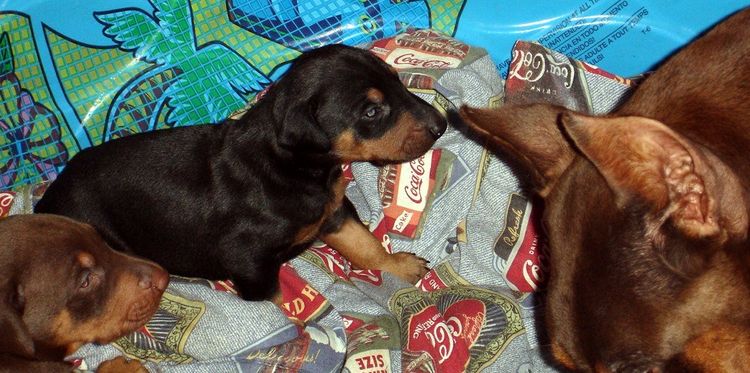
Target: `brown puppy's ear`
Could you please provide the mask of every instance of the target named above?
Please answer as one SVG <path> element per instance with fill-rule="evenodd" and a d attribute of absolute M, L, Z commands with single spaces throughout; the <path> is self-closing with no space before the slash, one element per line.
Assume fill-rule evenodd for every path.
<path fill-rule="evenodd" d="M 688 140 L 660 122 L 642 117 L 595 117 L 566 113 L 561 118 L 562 124 L 579 149 L 594 164 L 616 194 L 618 206 L 623 206 L 636 196 L 650 205 L 653 220 L 648 232 L 652 234 L 669 218 L 676 229 L 689 238 L 716 238 L 722 241 L 729 235 L 744 235 L 747 229 L 747 218 L 742 201 L 741 187 L 737 178 L 719 159 L 695 146 Z"/>
<path fill-rule="evenodd" d="M 540 196 L 545 197 L 559 177 L 567 168 L 575 157 L 575 153 L 558 124 L 559 113 L 567 112 L 566 108 L 544 104 L 534 104 L 532 105 L 507 105 L 497 109 L 481 109 L 464 106 L 460 109 L 460 116 L 470 129 L 506 154 L 514 158 L 519 164 L 531 177 L 530 181 L 535 190 Z"/>
<path fill-rule="evenodd" d="M 7 283 L 2 286 L 0 305 L 0 332 L 2 336 L 0 338 L 0 353 L 6 353 L 22 357 L 33 358 L 35 351 L 33 340 L 26 327 L 21 319 L 21 314 L 25 301 L 22 287 L 16 286 Z"/>

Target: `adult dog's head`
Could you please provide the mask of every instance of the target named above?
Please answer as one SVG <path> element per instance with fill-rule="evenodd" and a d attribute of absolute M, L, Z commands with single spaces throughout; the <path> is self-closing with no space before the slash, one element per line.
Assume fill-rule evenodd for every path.
<path fill-rule="evenodd" d="M 397 73 L 384 62 L 366 50 L 340 45 L 330 45 L 303 54 L 294 61 L 289 70 L 271 89 L 263 101 L 271 103 L 276 127 L 278 143 L 283 149 L 302 154 L 331 154 L 342 162 L 361 161 L 384 162 L 401 162 L 413 159 L 423 154 L 446 129 L 447 121 L 437 110 L 407 90 L 399 79 Z"/>
<path fill-rule="evenodd" d="M 550 245 L 551 272 L 547 289 L 546 322 L 556 360 L 571 369 L 585 371 L 646 371 L 688 361 L 705 365 L 705 357 L 686 356 L 691 348 L 704 351 L 707 343 L 724 345 L 750 341 L 748 330 L 743 328 L 750 320 L 747 261 L 744 244 L 748 228 L 747 208 L 740 179 L 730 167 L 711 152 L 656 120 L 633 116 L 611 117 L 593 117 L 570 112 L 562 108 L 540 104 L 525 106 L 507 106 L 497 110 L 462 108 L 461 115 L 470 127 L 504 155 L 514 160 L 517 168 L 544 202 L 543 221 Z M 717 339 L 730 339 L 721 344 Z"/>
<path fill-rule="evenodd" d="M 750 177 L 746 151 L 750 146 L 750 111 L 747 78 L 750 73 L 750 8 L 730 17 L 670 58 L 642 83 L 614 115 L 601 117 L 583 115 L 549 105 L 506 106 L 496 110 L 463 108 L 460 115 L 475 132 L 513 160 L 545 204 L 544 221 L 549 240 L 551 270 L 545 317 L 555 359 L 569 368 L 584 371 L 680 371 L 750 371 L 750 253 L 747 243 Z M 689 73 L 700 65 L 701 74 Z"/>

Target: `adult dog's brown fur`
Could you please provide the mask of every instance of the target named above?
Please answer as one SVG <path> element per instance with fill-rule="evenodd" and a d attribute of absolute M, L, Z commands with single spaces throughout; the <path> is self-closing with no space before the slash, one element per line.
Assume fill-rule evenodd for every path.
<path fill-rule="evenodd" d="M 41 214 L 12 216 L 0 221 L 0 372 L 63 372 L 73 370 L 70 365 L 62 362 L 63 357 L 87 342 L 107 343 L 144 325 L 156 310 L 168 282 L 167 272 L 153 263 L 112 250 L 91 226 L 60 216 Z M 100 371 L 116 371 L 114 362 L 104 366 Z M 125 365 L 135 369 L 140 364 L 133 362 Z"/>
<path fill-rule="evenodd" d="M 507 106 L 495 111 L 463 107 L 460 113 L 470 128 L 517 161 L 519 168 L 528 174 L 528 181 L 545 202 L 544 223 L 550 240 L 551 274 L 548 286 L 546 321 L 555 359 L 568 368 L 583 371 L 750 371 L 750 255 L 747 242 L 750 176 L 750 163 L 746 152 L 750 144 L 750 8 L 728 19 L 669 59 L 637 89 L 633 96 L 611 117 L 590 117 L 547 105 Z"/>

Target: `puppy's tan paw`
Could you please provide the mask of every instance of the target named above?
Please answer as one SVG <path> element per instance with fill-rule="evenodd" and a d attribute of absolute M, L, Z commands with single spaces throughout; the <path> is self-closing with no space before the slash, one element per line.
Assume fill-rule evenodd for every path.
<path fill-rule="evenodd" d="M 428 261 L 412 253 L 404 252 L 397 253 L 389 254 L 389 261 L 383 269 L 412 284 L 414 284 L 422 278 L 429 270 L 427 267 Z"/>
<path fill-rule="evenodd" d="M 123 356 L 119 356 L 115 358 L 104 362 L 99 365 L 96 371 L 98 373 L 149 373 L 147 369 L 137 360 L 132 360 L 128 359 Z"/>

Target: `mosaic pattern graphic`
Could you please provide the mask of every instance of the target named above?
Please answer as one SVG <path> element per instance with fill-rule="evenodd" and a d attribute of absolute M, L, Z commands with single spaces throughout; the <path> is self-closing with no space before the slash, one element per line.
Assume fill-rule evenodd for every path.
<path fill-rule="evenodd" d="M 131 82 L 128 86 L 137 87 L 144 80 L 155 77 L 162 72 L 171 71 L 174 76 L 167 85 L 150 90 L 158 102 L 168 101 L 169 108 L 166 118 L 167 124 L 182 125 L 196 123 L 216 123 L 227 117 L 233 109 L 247 103 L 249 93 L 260 91 L 269 80 L 235 52 L 219 42 L 197 47 L 190 15 L 189 5 L 186 0 L 153 0 L 156 11 L 152 16 L 140 10 L 118 10 L 96 14 L 96 18 L 105 25 L 104 33 L 113 39 L 121 49 L 133 52 L 136 59 L 155 64 L 156 68 L 140 79 Z M 132 90 L 121 91 L 113 101 L 114 108 L 120 109 L 124 100 Z M 110 138 L 105 133 L 105 141 Z"/>
<path fill-rule="evenodd" d="M 389 0 L 302 0 L 295 1 L 285 0 L 227 0 L 230 4 L 230 19 L 238 25 L 252 32 L 275 41 L 288 47 L 302 51 L 333 43 L 359 44 L 379 39 L 402 32 L 409 28 L 428 28 L 430 25 L 429 10 L 424 0 L 411 0 L 396 2 Z"/>
<path fill-rule="evenodd" d="M 0 37 L 0 130 L 2 137 L 0 144 L 0 152 L 2 159 L 0 166 L 0 184 L 9 185 L 24 182 L 41 182 L 53 179 L 57 176 L 58 169 L 68 160 L 68 150 L 61 140 L 61 129 L 56 115 L 43 105 L 37 102 L 31 93 L 23 87 L 15 69 L 15 64 L 9 34 L 4 32 Z"/>
<path fill-rule="evenodd" d="M 280 0 L 135 0 L 121 1 L 107 0 L 94 3 L 76 1 L 68 7 L 47 7 L 40 1 L 7 3 L 0 11 L 0 91 L 3 105 L 0 110 L 0 190 L 9 190 L 54 179 L 69 159 L 82 149 L 124 136 L 158 129 L 203 123 L 218 123 L 248 102 L 287 68 L 287 62 L 304 50 L 330 43 L 359 44 L 390 36 L 410 28 L 432 28 L 451 35 L 454 31 L 465 0 L 300 0 L 296 1 Z"/>

